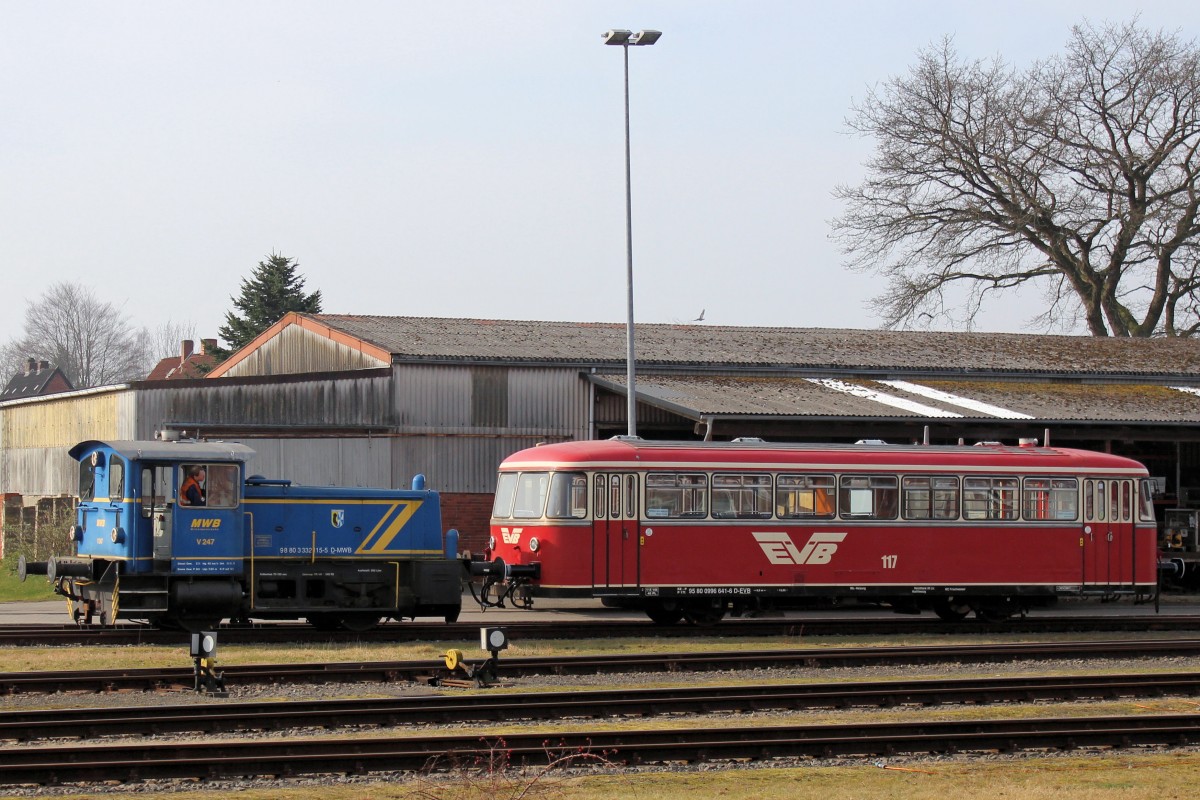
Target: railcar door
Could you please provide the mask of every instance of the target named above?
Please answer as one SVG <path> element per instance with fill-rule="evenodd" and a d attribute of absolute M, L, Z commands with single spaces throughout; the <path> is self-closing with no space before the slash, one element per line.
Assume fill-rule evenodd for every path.
<path fill-rule="evenodd" d="M 636 587 L 639 583 L 638 574 L 639 562 L 638 479 L 636 473 L 596 473 L 593 485 L 595 513 L 593 527 L 593 583 L 595 588 Z"/>
<path fill-rule="evenodd" d="M 1132 573 L 1136 504 L 1135 486 L 1134 481 L 1127 479 L 1109 480 L 1110 490 L 1110 521 L 1109 585 L 1132 584 L 1134 577 Z"/>
<path fill-rule="evenodd" d="M 1089 479 L 1084 482 L 1084 524 L 1082 536 L 1083 568 L 1083 584 L 1094 589 L 1109 588 L 1124 581 L 1128 562 L 1125 551 L 1131 549 L 1133 540 L 1133 486 L 1130 480 Z"/>

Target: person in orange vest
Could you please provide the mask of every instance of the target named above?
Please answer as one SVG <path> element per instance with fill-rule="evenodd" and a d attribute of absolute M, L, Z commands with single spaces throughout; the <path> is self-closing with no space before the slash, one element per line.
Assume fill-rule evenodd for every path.
<path fill-rule="evenodd" d="M 204 484 L 206 477 L 206 469 L 202 466 L 187 467 L 187 476 L 180 487 L 179 496 L 179 502 L 184 505 L 197 506 L 205 506 L 205 495 Z"/>

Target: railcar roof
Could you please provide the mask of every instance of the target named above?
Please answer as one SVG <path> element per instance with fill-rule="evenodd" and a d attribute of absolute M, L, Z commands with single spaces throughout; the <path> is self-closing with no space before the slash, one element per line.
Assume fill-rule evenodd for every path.
<path fill-rule="evenodd" d="M 534 465 L 608 463 L 694 463 L 719 462 L 723 468 L 744 462 L 749 467 L 756 462 L 852 464 L 873 465 L 953 465 L 1022 467 L 1048 469 L 1070 467 L 1146 471 L 1140 463 L 1126 457 L 1092 451 L 1056 447 L 1018 446 L 991 443 L 979 445 L 913 445 L 820 443 L 631 441 L 615 438 L 608 440 L 555 443 L 522 450 L 509 456 L 502 465 L 530 467 Z"/>
<path fill-rule="evenodd" d="M 68 451 L 72 458 L 80 460 L 87 454 L 101 447 L 108 448 L 128 459 L 149 459 L 182 461 L 191 460 L 247 462 L 257 453 L 244 444 L 187 440 L 176 441 L 138 440 L 87 440 L 77 444 Z"/>

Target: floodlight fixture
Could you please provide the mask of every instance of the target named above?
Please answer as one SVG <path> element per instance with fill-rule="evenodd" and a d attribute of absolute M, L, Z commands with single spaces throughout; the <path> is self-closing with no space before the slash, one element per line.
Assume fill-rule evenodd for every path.
<path fill-rule="evenodd" d="M 627 406 L 627 436 L 634 439 L 637 435 L 636 418 L 636 361 L 634 337 L 633 249 L 632 240 L 632 208 L 630 140 L 629 85 L 629 46 L 654 45 L 663 34 L 659 30 L 644 30 L 633 33 L 625 29 L 612 29 L 602 34 L 605 45 L 619 45 L 623 47 L 624 69 L 626 208 L 627 292 L 627 354 L 626 396 Z"/>

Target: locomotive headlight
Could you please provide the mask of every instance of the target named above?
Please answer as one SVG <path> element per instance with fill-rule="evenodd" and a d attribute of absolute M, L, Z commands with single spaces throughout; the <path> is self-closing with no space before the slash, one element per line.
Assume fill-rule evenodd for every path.
<path fill-rule="evenodd" d="M 78 525 L 72 525 L 69 532 L 70 542 L 82 541 L 83 537 L 83 528 Z"/>
<path fill-rule="evenodd" d="M 496 541 L 494 536 L 489 536 L 488 545 L 488 550 L 494 550 L 496 546 Z"/>
<path fill-rule="evenodd" d="M 113 529 L 110 535 L 110 539 L 114 544 L 118 544 L 124 541 L 125 535 L 123 528 L 118 527 Z"/>
<path fill-rule="evenodd" d="M 528 543 L 529 548 L 531 552 L 537 552 L 540 546 L 539 540 L 535 537 L 530 539 Z"/>

